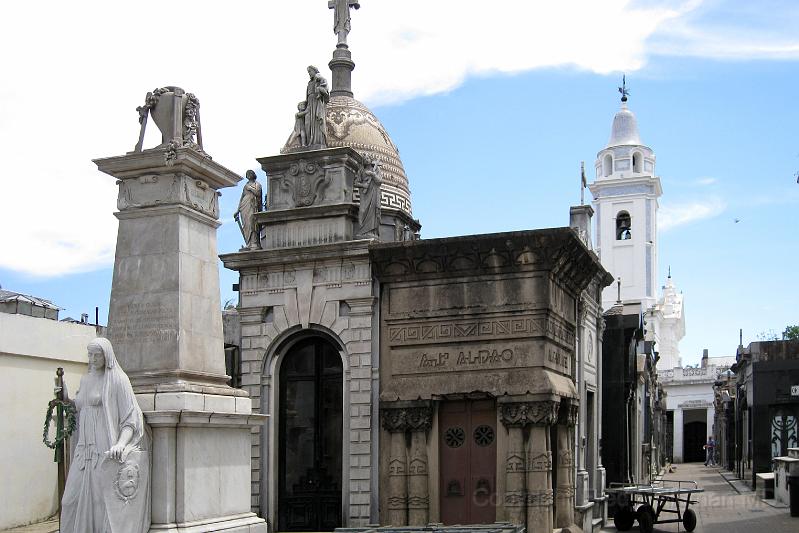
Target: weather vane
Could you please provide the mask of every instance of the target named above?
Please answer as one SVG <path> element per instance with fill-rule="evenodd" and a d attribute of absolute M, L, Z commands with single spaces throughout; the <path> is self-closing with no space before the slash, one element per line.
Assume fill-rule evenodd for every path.
<path fill-rule="evenodd" d="M 621 102 L 626 102 L 628 98 L 626 97 L 630 94 L 626 87 L 626 76 L 627 75 L 623 74 L 623 83 L 621 87 L 618 87 L 618 91 L 622 94 Z"/>

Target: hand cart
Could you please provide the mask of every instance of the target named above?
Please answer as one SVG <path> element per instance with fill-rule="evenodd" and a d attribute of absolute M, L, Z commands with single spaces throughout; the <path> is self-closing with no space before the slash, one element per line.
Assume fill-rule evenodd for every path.
<path fill-rule="evenodd" d="M 695 529 L 697 521 L 696 513 L 689 505 L 698 503 L 692 496 L 705 490 L 700 489 L 695 481 L 673 480 L 663 480 L 650 485 L 628 485 L 612 483 L 606 491 L 609 495 L 615 508 L 614 523 L 618 531 L 627 531 L 631 529 L 635 520 L 639 523 L 640 533 L 652 533 L 654 524 L 677 523 L 682 523 L 686 531 L 691 532 Z"/>

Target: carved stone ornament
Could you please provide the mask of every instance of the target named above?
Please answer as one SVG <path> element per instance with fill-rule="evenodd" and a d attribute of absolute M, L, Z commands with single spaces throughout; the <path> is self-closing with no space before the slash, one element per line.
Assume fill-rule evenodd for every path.
<path fill-rule="evenodd" d="M 576 426 L 579 415 L 579 406 L 574 400 L 563 400 L 560 405 L 560 409 L 558 413 L 558 423 L 562 425 L 571 426 L 571 427 Z"/>
<path fill-rule="evenodd" d="M 162 135 L 162 142 L 157 148 L 163 148 L 165 152 L 165 161 L 168 166 L 176 159 L 176 152 L 178 148 L 187 147 L 203 153 L 200 117 L 200 102 L 194 94 L 185 92 L 181 87 L 168 86 L 154 89 L 146 95 L 144 105 L 137 107 L 141 128 L 138 141 L 133 151 L 141 153 L 148 117 L 152 118 Z"/>
<path fill-rule="evenodd" d="M 405 432 L 407 425 L 406 419 L 407 417 L 407 413 L 405 409 L 398 408 L 382 409 L 380 411 L 382 425 L 384 429 L 390 432 Z"/>
<path fill-rule="evenodd" d="M 289 191 L 292 197 L 295 207 L 305 207 L 313 204 L 324 187 L 329 184 L 330 178 L 324 170 L 319 168 L 316 164 L 302 160 L 290 166 L 288 175 L 284 175 L 280 183 L 281 188 Z"/>
<path fill-rule="evenodd" d="M 139 491 L 140 477 L 139 467 L 135 462 L 127 461 L 120 465 L 114 484 L 115 495 L 126 504 L 127 504 L 136 497 Z"/>
<path fill-rule="evenodd" d="M 503 424 L 507 427 L 524 427 L 530 425 L 552 425 L 556 423 L 558 411 L 559 402 L 551 401 L 536 401 L 532 402 L 521 402 L 505 403 L 500 405 L 500 417 Z"/>
<path fill-rule="evenodd" d="M 550 488 L 546 490 L 530 491 L 527 495 L 526 502 L 529 507 L 545 507 L 553 505 L 554 501 L 553 492 Z"/>
<path fill-rule="evenodd" d="M 535 455 L 528 455 L 526 463 L 526 472 L 544 472 L 552 470 L 552 456 L 551 452 L 545 452 Z"/>
<path fill-rule="evenodd" d="M 382 424 L 384 429 L 390 432 L 421 431 L 426 431 L 430 429 L 432 424 L 432 408 L 429 406 L 419 406 L 417 407 L 387 408 L 381 408 L 380 412 Z"/>
<path fill-rule="evenodd" d="M 218 218 L 219 212 L 218 199 L 220 193 L 208 185 L 205 181 L 196 179 L 184 174 L 161 176 L 148 174 L 132 179 L 118 180 L 119 190 L 117 202 L 117 208 L 121 211 L 132 209 L 162 205 L 181 204 L 191 207 L 214 218 Z"/>

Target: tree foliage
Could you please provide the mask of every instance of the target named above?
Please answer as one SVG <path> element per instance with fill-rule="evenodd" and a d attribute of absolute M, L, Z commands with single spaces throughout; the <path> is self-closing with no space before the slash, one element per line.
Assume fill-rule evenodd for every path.
<path fill-rule="evenodd" d="M 782 335 L 784 340 L 799 340 L 799 324 L 797 325 L 787 325 Z"/>

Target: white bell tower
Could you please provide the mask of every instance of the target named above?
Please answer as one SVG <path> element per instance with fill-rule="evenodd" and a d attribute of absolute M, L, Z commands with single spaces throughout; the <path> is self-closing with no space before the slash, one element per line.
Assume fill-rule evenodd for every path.
<path fill-rule="evenodd" d="M 657 221 L 658 199 L 662 193 L 660 179 L 655 174 L 655 156 L 653 151 L 641 142 L 636 117 L 627 105 L 627 91 L 624 85 L 618 89 L 622 92 L 621 107 L 614 117 L 610 139 L 606 147 L 598 152 L 595 164 L 596 178 L 589 188 L 594 198 L 593 204 L 596 214 L 596 248 L 602 264 L 615 278 L 621 278 L 621 301 L 628 304 L 640 303 L 644 312 L 657 302 Z M 617 300 L 617 286 L 615 282 L 603 290 L 602 299 L 603 309 L 609 309 Z"/>

